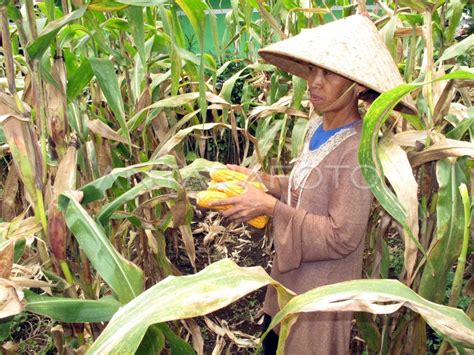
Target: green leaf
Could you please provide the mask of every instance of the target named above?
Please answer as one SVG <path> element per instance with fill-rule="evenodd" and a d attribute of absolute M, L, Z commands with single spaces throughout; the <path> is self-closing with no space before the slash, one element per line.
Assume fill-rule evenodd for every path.
<path fill-rule="evenodd" d="M 210 9 L 209 8 L 204 0 L 177 0 L 175 1 L 186 15 L 191 24 L 194 31 L 197 35 L 201 48 L 204 47 L 204 36 L 206 24 L 206 15 L 205 11 Z"/>
<path fill-rule="evenodd" d="M 467 183 L 467 178 L 465 174 L 465 160 L 444 159 L 437 162 L 436 169 L 436 174 L 439 186 L 438 198 L 436 207 L 437 225 L 436 237 L 432 248 L 429 255 L 434 268 L 433 273 L 431 270 L 425 269 L 422 275 L 418 292 L 422 296 L 434 302 L 440 303 L 444 303 L 447 278 L 449 272 L 456 261 L 460 253 L 463 239 L 464 211 L 462 200 L 458 187 L 462 183 Z"/>
<path fill-rule="evenodd" d="M 148 329 L 136 353 L 138 355 L 150 355 L 161 354 L 161 353 L 165 346 L 165 336 L 163 332 L 159 326 L 153 325 L 148 328 Z"/>
<path fill-rule="evenodd" d="M 99 300 L 88 300 L 59 297 L 42 296 L 26 290 L 25 295 L 27 303 L 26 310 L 30 312 L 50 317 L 58 321 L 70 323 L 79 323 L 94 322 L 109 321 L 122 305 L 111 297 L 105 297 Z"/>
<path fill-rule="evenodd" d="M 31 59 L 39 59 L 45 52 L 54 39 L 56 35 L 63 26 L 82 17 L 88 7 L 84 6 L 57 20 L 50 22 L 44 30 L 39 34 L 38 38 L 34 41 L 27 47 L 27 51 Z"/>
<path fill-rule="evenodd" d="M 292 135 L 291 144 L 291 151 L 292 157 L 296 157 L 299 153 L 304 143 L 304 141 L 308 127 L 309 121 L 306 119 L 298 118 L 295 122 L 292 132 L 291 137 Z"/>
<path fill-rule="evenodd" d="M 93 77 L 93 72 L 92 67 L 88 59 L 84 59 L 78 69 L 68 78 L 67 85 L 67 97 L 69 101 L 74 99 L 81 94 L 83 90 Z"/>
<path fill-rule="evenodd" d="M 362 312 L 358 312 L 355 314 L 356 322 L 356 326 L 361 334 L 369 349 L 374 352 L 378 352 L 380 348 L 381 342 L 381 335 L 377 325 L 372 318 L 373 317 L 370 313 Z"/>
<path fill-rule="evenodd" d="M 189 343 L 184 340 L 173 332 L 166 324 L 158 324 L 154 325 L 162 331 L 170 345 L 171 354 L 175 355 L 195 355 L 196 353 Z"/>
<path fill-rule="evenodd" d="M 156 151 L 152 154 L 152 158 L 158 157 L 162 157 L 170 152 L 178 145 L 192 132 L 196 130 L 202 131 L 211 129 L 219 127 L 225 127 L 232 130 L 232 126 L 228 124 L 218 123 L 207 123 L 205 124 L 200 124 L 189 127 L 182 129 L 172 137 L 164 142 L 166 143 L 159 146 Z M 243 129 L 238 128 L 239 131 Z"/>
<path fill-rule="evenodd" d="M 455 44 L 445 50 L 439 61 L 445 61 L 452 58 L 472 52 L 472 51 L 474 47 L 474 34 L 471 34 L 470 36 Z"/>
<path fill-rule="evenodd" d="M 166 187 L 177 191 L 181 190 L 181 186 L 172 176 L 172 172 L 163 172 L 155 171 L 147 174 L 149 177 L 130 189 L 108 204 L 104 205 L 97 216 L 97 220 L 104 226 L 114 211 L 118 209 L 123 204 L 134 199 L 139 196 L 147 192 Z"/>
<path fill-rule="evenodd" d="M 147 63 L 146 58 L 145 48 L 144 31 L 144 24 L 143 9 L 137 6 L 131 6 L 126 9 L 126 13 L 130 28 L 135 44 L 138 49 L 139 56 L 142 63 L 144 65 Z"/>
<path fill-rule="evenodd" d="M 125 118 L 124 106 L 122 98 L 122 94 L 118 82 L 117 77 L 113 63 L 109 59 L 89 58 L 94 73 L 105 97 L 121 128 L 121 135 L 123 136 L 130 142 L 129 132 Z"/>
<path fill-rule="evenodd" d="M 111 287 L 118 296 L 120 302 L 124 304 L 136 297 L 143 291 L 144 284 L 143 271 L 134 264 L 122 257 L 114 248 L 102 229 L 90 216 L 74 197 L 71 193 L 65 192 L 59 196 L 59 206 L 65 215 L 66 223 L 78 242 L 81 248 L 87 256 L 91 263 L 107 284 Z"/>
<path fill-rule="evenodd" d="M 116 0 L 116 2 L 124 4 L 132 5 L 137 6 L 143 6 L 143 7 L 160 5 L 168 3 L 170 3 L 170 0 Z"/>
<path fill-rule="evenodd" d="M 446 33 L 446 42 L 449 43 L 453 40 L 456 28 L 459 26 L 460 20 L 461 18 L 464 5 L 462 1 L 460 0 L 451 0 L 449 4 L 449 8 L 451 11 L 451 15 L 449 19 L 449 26 Z"/>
<path fill-rule="evenodd" d="M 396 63 L 398 62 L 397 53 L 397 41 L 395 37 L 395 32 L 398 18 L 395 16 L 393 16 L 384 27 L 380 30 L 380 34 L 389 50 L 391 55 L 395 62 Z"/>
<path fill-rule="evenodd" d="M 276 288 L 280 298 L 281 304 L 285 304 L 292 294 L 269 276 L 261 267 L 241 268 L 229 259 L 223 259 L 209 266 L 199 273 L 191 275 L 178 277 L 170 276 L 146 291 L 122 308 L 114 317 L 89 350 L 89 354 L 118 353 L 134 353 L 141 341 L 148 327 L 152 324 L 204 315 L 226 306 L 241 297 L 253 291 L 270 284 Z"/>
<path fill-rule="evenodd" d="M 86 204 L 95 201 L 104 197 L 105 195 L 105 191 L 112 187 L 115 181 L 119 178 L 128 178 L 133 175 L 138 173 L 142 173 L 150 170 L 153 166 L 162 164 L 173 169 L 177 167 L 176 160 L 174 156 L 167 155 L 162 157 L 159 159 L 145 163 L 138 164 L 122 168 L 118 168 L 114 169 L 108 174 L 87 184 L 79 189 L 85 194 L 81 203 Z"/>
<path fill-rule="evenodd" d="M 0 342 L 2 342 L 10 336 L 10 330 L 12 322 L 11 319 L 0 319 Z"/>
<path fill-rule="evenodd" d="M 456 128 L 455 128 L 446 134 L 446 138 L 454 139 L 457 140 L 461 140 L 462 138 L 469 129 L 474 128 L 474 117 L 470 117 L 461 121 Z"/>
<path fill-rule="evenodd" d="M 304 79 L 294 75 L 292 76 L 293 90 L 293 94 L 292 107 L 296 109 L 299 109 L 301 104 L 302 99 L 306 91 L 307 87 L 307 81 Z"/>
<path fill-rule="evenodd" d="M 407 214 L 404 208 L 394 193 L 386 185 L 383 171 L 378 152 L 378 133 L 381 126 L 387 119 L 389 114 L 400 100 L 407 94 L 413 90 L 426 84 L 427 83 L 415 83 L 411 84 L 402 84 L 395 88 L 380 95 L 372 104 L 363 121 L 363 127 L 360 147 L 359 150 L 359 161 L 362 173 L 373 194 L 387 212 L 403 226 L 405 230 L 410 231 L 407 221 Z M 474 74 L 463 71 L 458 71 L 442 76 L 434 81 L 452 79 L 474 79 Z M 426 254 L 423 247 L 413 235 L 409 233 L 410 238 L 412 238 L 419 250 Z"/>
<path fill-rule="evenodd" d="M 204 0 L 176 0 L 176 2 L 181 8 L 186 15 L 192 26 L 194 31 L 197 35 L 199 42 L 201 51 L 199 87 L 199 102 L 201 113 L 204 117 L 207 111 L 206 90 L 206 86 L 204 80 L 204 36 L 206 25 L 206 15 L 205 11 L 210 9 Z M 203 117 L 203 122 L 206 120 Z"/>
<path fill-rule="evenodd" d="M 132 132 L 136 129 L 143 123 L 144 117 L 142 117 L 142 114 L 147 111 L 152 109 L 165 108 L 176 108 L 187 104 L 195 100 L 199 97 L 199 93 L 193 92 L 175 96 L 167 97 L 163 99 L 158 101 L 151 105 L 143 109 L 137 113 L 129 120 L 128 124 L 129 128 Z"/>
<path fill-rule="evenodd" d="M 115 1 L 105 0 L 93 0 L 88 6 L 88 10 L 92 11 L 105 12 L 112 12 L 119 11 L 125 9 L 129 5 L 125 5 Z"/>
<path fill-rule="evenodd" d="M 377 314 L 385 314 L 392 313 L 404 306 L 420 314 L 430 326 L 440 334 L 455 342 L 474 347 L 474 324 L 465 313 L 458 309 L 433 303 L 421 297 L 408 287 L 396 280 L 356 280 L 319 287 L 292 298 L 274 317 L 266 333 L 281 322 L 282 329 L 291 329 L 292 324 L 299 313 L 322 311 L 362 311 Z M 277 354 L 283 354 L 283 349 L 287 334 L 280 332 L 280 341 Z"/>

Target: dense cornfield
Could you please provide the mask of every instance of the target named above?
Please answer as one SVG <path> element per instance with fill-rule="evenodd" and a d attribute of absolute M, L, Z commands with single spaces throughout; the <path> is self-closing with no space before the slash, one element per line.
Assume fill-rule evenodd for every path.
<path fill-rule="evenodd" d="M 214 312 L 267 285 L 277 288 L 282 308 L 271 325 L 280 324 L 284 335 L 302 310 L 357 310 L 354 335 L 359 350 L 372 353 L 466 352 L 474 347 L 474 296 L 472 225 L 474 136 L 473 5 L 465 0 L 391 0 L 370 4 L 340 0 L 232 0 L 224 17 L 224 34 L 210 3 L 203 0 L 44 0 L 1 0 L 0 4 L 1 42 L 0 142 L 1 146 L 0 301 L 0 340 L 5 353 L 202 353 L 211 338 L 213 353 L 259 352 L 256 334 L 242 335 L 201 316 Z M 375 198 L 366 238 L 364 279 L 319 288 L 297 296 L 269 277 L 256 260 L 246 263 L 225 250 L 232 258 L 200 260 L 197 250 L 221 247 L 222 236 L 250 243 L 258 237 L 267 247 L 259 250 L 271 258 L 269 234 L 245 225 L 230 224 L 215 213 L 195 207 L 195 193 L 207 187 L 209 169 L 229 162 L 276 174 L 287 174 L 301 147 L 307 127 L 309 107 L 306 82 L 265 63 L 257 54 L 258 49 L 309 28 L 356 13 L 366 14 L 374 21 L 407 83 L 380 96 L 370 107 L 361 102 L 360 109 L 365 115 L 359 161 Z M 401 114 L 391 110 L 404 95 L 412 95 L 420 114 Z M 22 333 L 38 341 L 27 348 Z"/>

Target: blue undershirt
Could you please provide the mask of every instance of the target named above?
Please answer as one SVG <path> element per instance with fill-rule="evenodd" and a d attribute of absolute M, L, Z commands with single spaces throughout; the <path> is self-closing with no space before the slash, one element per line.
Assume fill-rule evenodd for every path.
<path fill-rule="evenodd" d="M 311 138 L 309 146 L 309 149 L 312 151 L 317 149 L 323 144 L 329 140 L 333 135 L 342 130 L 350 127 L 355 124 L 359 120 L 354 120 L 354 121 L 350 123 L 340 127 L 328 130 L 324 130 L 322 122 L 319 127 L 316 130 Z"/>

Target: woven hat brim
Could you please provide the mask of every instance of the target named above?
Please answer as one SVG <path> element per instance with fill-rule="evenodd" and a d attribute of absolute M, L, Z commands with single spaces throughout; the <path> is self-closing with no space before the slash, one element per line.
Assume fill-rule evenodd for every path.
<path fill-rule="evenodd" d="M 321 26 L 314 29 L 308 30 L 288 39 L 278 42 L 259 50 L 259 54 L 268 62 L 290 73 L 305 79 L 309 77 L 309 65 L 317 66 L 331 71 L 345 77 L 366 87 L 378 95 L 403 83 L 403 80 L 387 48 L 380 38 L 377 30 L 370 20 L 363 16 L 356 15 Z M 417 114 L 417 110 L 410 96 L 405 96 L 395 108 L 395 110 L 410 114 Z M 345 32 L 338 36 L 337 32 Z M 315 48 L 313 52 L 310 48 Z M 358 53 L 359 48 L 362 53 Z"/>

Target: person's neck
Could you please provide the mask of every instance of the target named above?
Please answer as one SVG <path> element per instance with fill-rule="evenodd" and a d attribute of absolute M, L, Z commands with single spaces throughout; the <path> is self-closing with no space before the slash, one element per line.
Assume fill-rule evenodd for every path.
<path fill-rule="evenodd" d="M 357 119 L 361 119 L 360 115 L 357 108 L 349 107 L 351 108 L 346 108 L 341 110 L 333 111 L 323 113 L 323 130 L 329 130 L 341 127 L 346 125 L 352 122 Z"/>

